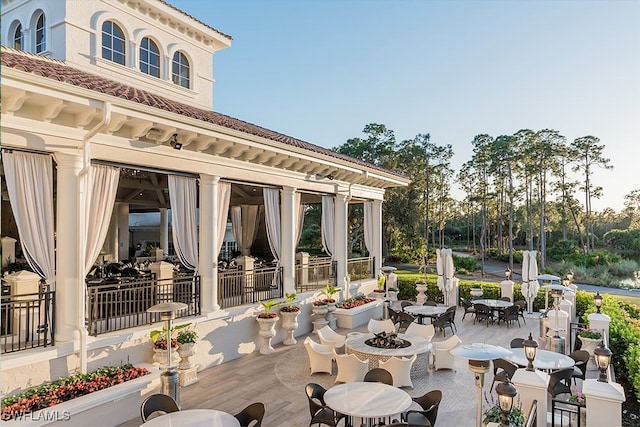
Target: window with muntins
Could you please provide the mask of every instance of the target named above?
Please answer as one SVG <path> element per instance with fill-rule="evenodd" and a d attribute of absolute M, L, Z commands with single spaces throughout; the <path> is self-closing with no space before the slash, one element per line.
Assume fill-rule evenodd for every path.
<path fill-rule="evenodd" d="M 139 63 L 140 71 L 155 77 L 160 77 L 160 59 L 159 50 L 156 44 L 152 40 L 147 37 L 142 39 L 140 47 L 140 54 L 139 52 L 140 59 Z"/>
<path fill-rule="evenodd" d="M 45 29 L 46 25 L 45 17 L 44 13 L 41 13 L 37 21 L 36 25 L 35 52 L 37 53 L 41 53 L 46 51 L 46 33 Z"/>
<path fill-rule="evenodd" d="M 105 21 L 102 26 L 102 58 L 109 60 L 122 65 L 125 65 L 125 40 L 123 31 L 121 30 L 119 26 L 111 21 Z"/>
<path fill-rule="evenodd" d="M 18 50 L 22 50 L 23 48 L 23 39 L 22 26 L 19 22 L 15 28 L 13 36 L 13 48 Z"/>
<path fill-rule="evenodd" d="M 172 80 L 174 83 L 186 88 L 190 88 L 189 74 L 190 72 L 189 67 L 189 63 L 186 56 L 181 52 L 175 52 L 173 56 L 172 65 Z"/>

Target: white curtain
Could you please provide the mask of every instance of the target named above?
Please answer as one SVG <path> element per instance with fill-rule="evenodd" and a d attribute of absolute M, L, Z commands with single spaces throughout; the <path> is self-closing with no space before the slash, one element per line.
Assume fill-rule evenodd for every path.
<path fill-rule="evenodd" d="M 100 252 L 109 229 L 110 221 L 114 206 L 118 185 L 120 168 L 102 165 L 91 165 L 88 174 L 84 177 L 85 183 L 84 183 L 86 195 L 83 206 L 85 223 L 84 226 L 85 232 L 84 275 L 88 274 Z"/>
<path fill-rule="evenodd" d="M 265 211 L 265 222 L 268 240 L 271 251 L 275 259 L 279 263 L 281 251 L 281 233 L 280 198 L 280 190 L 272 188 L 264 188 L 263 192 Z"/>
<path fill-rule="evenodd" d="M 22 248 L 28 263 L 35 272 L 48 283 L 53 282 L 55 278 L 54 251 L 53 179 L 52 161 L 50 156 L 30 153 L 5 151 L 2 155 L 4 172 L 11 206 L 14 214 Z"/>
<path fill-rule="evenodd" d="M 218 223 L 216 224 L 217 236 L 218 240 L 214 242 L 214 249 L 216 256 L 220 252 L 225 236 L 228 213 L 231 191 L 231 184 L 224 182 L 218 182 L 218 198 L 217 203 Z"/>
<path fill-rule="evenodd" d="M 294 231 L 295 243 L 296 247 L 301 237 L 303 227 L 304 219 L 304 204 L 301 204 L 301 194 L 297 190 L 293 196 L 294 213 L 292 217 L 297 218 L 297 223 L 295 224 L 296 228 Z"/>
<path fill-rule="evenodd" d="M 327 253 L 331 256 L 333 256 L 335 249 L 335 238 L 334 234 L 335 226 L 335 221 L 334 196 L 322 196 L 322 223 L 321 228 L 323 245 Z"/>
<path fill-rule="evenodd" d="M 437 261 L 436 259 L 437 279 L 437 287 L 444 293 L 445 291 L 444 286 L 445 288 L 444 265 L 444 249 L 436 249 Z"/>
<path fill-rule="evenodd" d="M 364 239 L 365 245 L 368 251 L 370 256 L 373 256 L 372 250 L 373 248 L 373 201 L 364 201 Z"/>
<path fill-rule="evenodd" d="M 259 206 L 255 205 L 242 205 L 232 207 L 231 210 L 232 230 L 237 244 L 243 256 L 249 256 L 251 247 L 256 238 L 259 222 Z"/>
<path fill-rule="evenodd" d="M 198 251 L 197 228 L 196 212 L 197 196 L 197 186 L 195 178 L 181 176 L 169 175 L 168 178 L 170 201 L 172 213 L 172 230 L 174 246 L 176 252 L 182 264 L 187 268 L 197 272 L 198 268 Z"/>

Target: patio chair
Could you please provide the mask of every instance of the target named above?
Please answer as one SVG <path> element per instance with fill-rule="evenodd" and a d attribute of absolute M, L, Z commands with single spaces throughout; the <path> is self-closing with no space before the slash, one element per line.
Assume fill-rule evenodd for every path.
<path fill-rule="evenodd" d="M 319 372 L 323 372 L 332 374 L 332 368 L 333 352 L 331 346 L 319 344 L 314 341 L 309 337 L 307 337 L 304 342 L 305 347 L 309 356 L 311 373 L 312 374 Z"/>
<path fill-rule="evenodd" d="M 573 372 L 573 367 L 561 369 L 554 371 L 549 374 L 548 392 L 551 396 L 553 398 L 560 394 L 566 393 L 571 394 L 572 392 L 570 386 L 572 378 Z"/>
<path fill-rule="evenodd" d="M 498 300 L 502 301 L 511 302 L 511 298 L 510 297 L 506 297 L 507 296 L 503 297 L 500 297 Z"/>
<path fill-rule="evenodd" d="M 524 348 L 524 344 L 523 344 L 525 340 L 524 338 L 515 338 L 511 340 L 510 344 L 510 348 Z"/>
<path fill-rule="evenodd" d="M 305 390 L 308 400 L 311 419 L 309 425 L 310 427 L 314 424 L 321 425 L 327 425 L 331 427 L 336 427 L 339 421 L 347 415 L 337 413 L 325 404 L 324 396 L 326 389 L 320 385 L 313 383 L 306 384 Z"/>
<path fill-rule="evenodd" d="M 514 302 L 514 305 L 518 306 L 519 310 L 518 311 L 518 315 L 523 319 L 523 323 L 526 325 L 526 320 L 524 314 L 525 313 L 527 309 L 527 305 L 526 301 L 522 300 L 518 300 Z"/>
<path fill-rule="evenodd" d="M 448 307 L 446 312 L 451 314 L 449 319 L 456 333 L 457 333 L 457 326 L 455 323 L 455 316 L 457 313 L 457 306 L 453 305 L 455 306 L 452 306 Z"/>
<path fill-rule="evenodd" d="M 242 411 L 235 415 L 235 417 L 240 423 L 240 427 L 260 427 L 265 414 L 265 405 L 261 402 L 255 402 L 245 407 Z"/>
<path fill-rule="evenodd" d="M 444 369 L 454 369 L 455 363 L 455 357 L 450 354 L 450 351 L 462 342 L 457 335 L 453 335 L 453 336 L 443 341 L 435 342 L 432 343 L 434 353 L 435 365 L 435 370 Z"/>
<path fill-rule="evenodd" d="M 404 309 L 405 307 L 415 305 L 410 301 L 400 301 L 401 309 Z"/>
<path fill-rule="evenodd" d="M 180 410 L 176 402 L 171 396 L 164 394 L 153 394 L 146 398 L 141 405 L 141 416 L 143 423 L 145 423 L 153 418 L 173 412 L 176 412 Z"/>
<path fill-rule="evenodd" d="M 474 306 L 475 313 L 474 322 L 475 325 L 476 321 L 480 322 L 484 320 L 487 322 L 488 327 L 489 323 L 494 321 L 494 317 L 493 312 L 491 308 L 485 304 L 475 303 Z"/>
<path fill-rule="evenodd" d="M 337 350 L 342 348 L 344 352 L 344 347 L 346 336 L 336 332 L 327 325 L 317 331 L 318 336 L 320 340 L 321 344 L 330 346 Z"/>
<path fill-rule="evenodd" d="M 391 333 L 396 332 L 395 326 L 391 319 L 378 320 L 374 319 L 370 319 L 367 327 L 369 332 L 373 334 L 378 334 L 384 332 Z"/>
<path fill-rule="evenodd" d="M 364 382 L 377 382 L 393 386 L 393 377 L 391 373 L 387 370 L 382 368 L 374 368 L 366 373 L 364 378 Z"/>
<path fill-rule="evenodd" d="M 490 394 L 494 386 L 495 382 L 504 382 L 506 378 L 511 379 L 518 368 L 518 366 L 511 362 L 505 359 L 500 358 L 492 361 L 493 365 L 493 371 L 494 375 L 492 384 L 490 390 Z"/>
<path fill-rule="evenodd" d="M 576 362 L 573 369 L 572 377 L 575 385 L 577 377 L 584 381 L 586 378 L 586 374 L 587 364 L 589 360 L 590 356 L 590 352 L 583 350 L 577 350 L 568 355 Z"/>
<path fill-rule="evenodd" d="M 401 312 L 399 313 L 398 314 L 398 318 L 396 322 L 397 330 L 399 332 L 405 332 L 408 327 L 415 322 L 415 317 L 409 313 Z"/>
<path fill-rule="evenodd" d="M 435 329 L 432 324 L 424 325 L 425 324 L 411 323 L 407 328 L 405 332 L 406 335 L 411 335 L 415 336 L 431 341 L 435 333 Z"/>
<path fill-rule="evenodd" d="M 338 354 L 334 351 L 334 357 L 336 361 L 338 371 L 335 382 L 341 382 L 345 383 L 352 382 L 362 382 L 369 369 L 369 359 L 362 361 L 353 354 L 342 355 Z"/>
<path fill-rule="evenodd" d="M 518 312 L 519 308 L 514 305 L 506 308 L 499 313 L 498 321 L 504 321 L 507 325 L 507 329 L 512 321 L 516 321 L 518 323 L 518 327 L 521 327 L 519 320 Z"/>
<path fill-rule="evenodd" d="M 435 306 L 433 307 L 437 306 L 437 303 L 434 301 L 428 300 L 423 303 L 424 306 Z"/>
<path fill-rule="evenodd" d="M 475 310 L 472 302 L 465 298 L 461 298 L 461 304 L 464 308 L 464 312 L 462 320 L 464 320 L 466 314 L 470 314 L 473 315 L 475 314 Z"/>
<path fill-rule="evenodd" d="M 410 358 L 399 358 L 394 356 L 384 361 L 379 361 L 379 367 L 390 372 L 393 378 L 392 385 L 396 387 L 409 387 L 413 388 L 413 384 L 411 380 L 410 372 L 413 364 L 417 358 L 416 353 Z"/>
<path fill-rule="evenodd" d="M 412 399 L 415 402 L 423 409 L 421 410 L 410 410 L 402 414 L 402 419 L 407 422 L 412 426 L 435 426 L 438 413 L 439 405 L 442 399 L 442 391 L 438 390 L 432 390 L 423 395 Z"/>
<path fill-rule="evenodd" d="M 389 305 L 386 306 L 388 316 L 389 320 L 390 318 L 394 324 L 398 323 L 398 318 L 401 311 L 395 309 Z"/>
<path fill-rule="evenodd" d="M 443 332 L 443 336 L 446 336 L 445 328 L 447 327 L 451 328 L 452 334 L 454 334 L 454 326 L 452 321 L 452 317 L 453 313 L 449 312 L 444 313 L 439 315 L 431 324 L 436 328 L 437 328 Z"/>

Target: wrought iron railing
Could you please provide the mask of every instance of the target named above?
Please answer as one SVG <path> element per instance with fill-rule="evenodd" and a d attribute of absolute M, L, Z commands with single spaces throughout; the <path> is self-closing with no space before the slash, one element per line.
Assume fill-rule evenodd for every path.
<path fill-rule="evenodd" d="M 200 297 L 200 275 L 175 273 L 172 279 L 156 280 L 155 275 L 139 278 L 121 278 L 115 283 L 93 285 L 87 286 L 87 307 L 88 331 L 91 336 L 153 323 L 160 320 L 157 314 L 147 313 L 147 309 L 155 304 L 174 301 L 187 304 L 187 308 L 176 312 L 177 318 L 200 314 L 201 310 Z"/>
<path fill-rule="evenodd" d="M 230 270 L 218 272 L 218 301 L 222 309 L 246 304 L 250 304 L 269 299 L 279 298 L 283 297 L 282 271 L 282 267 L 271 267 L 251 270 Z"/>
<path fill-rule="evenodd" d="M 375 278 L 374 263 L 375 257 L 365 257 L 363 258 L 357 258 L 349 259 L 347 263 L 347 272 L 350 278 L 350 281 L 354 281 L 361 280 L 369 278 Z"/>
<path fill-rule="evenodd" d="M 308 264 L 296 264 L 295 269 L 295 288 L 298 293 L 320 289 L 324 289 L 328 283 L 335 287 L 337 284 L 336 272 L 337 262 L 328 257 L 314 257 L 309 259 Z"/>
<path fill-rule="evenodd" d="M 552 401 L 552 408 L 551 427 L 585 427 L 586 423 L 581 414 L 581 408 L 583 408 L 579 403 L 571 402 L 566 400 L 553 398 Z"/>
<path fill-rule="evenodd" d="M 32 348 L 54 345 L 55 341 L 54 327 L 55 323 L 55 291 L 50 290 L 49 285 L 41 285 L 39 293 L 15 294 L 11 295 L 9 286 L 3 285 L 0 303 L 0 353 L 9 353 Z"/>

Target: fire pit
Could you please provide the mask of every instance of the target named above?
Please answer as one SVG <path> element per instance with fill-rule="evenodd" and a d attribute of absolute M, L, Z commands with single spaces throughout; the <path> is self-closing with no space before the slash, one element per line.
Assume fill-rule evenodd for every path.
<path fill-rule="evenodd" d="M 372 347 L 384 349 L 393 349 L 406 348 L 411 346 L 411 342 L 398 337 L 397 333 L 392 333 L 382 332 L 369 339 L 365 341 L 365 344 Z"/>

